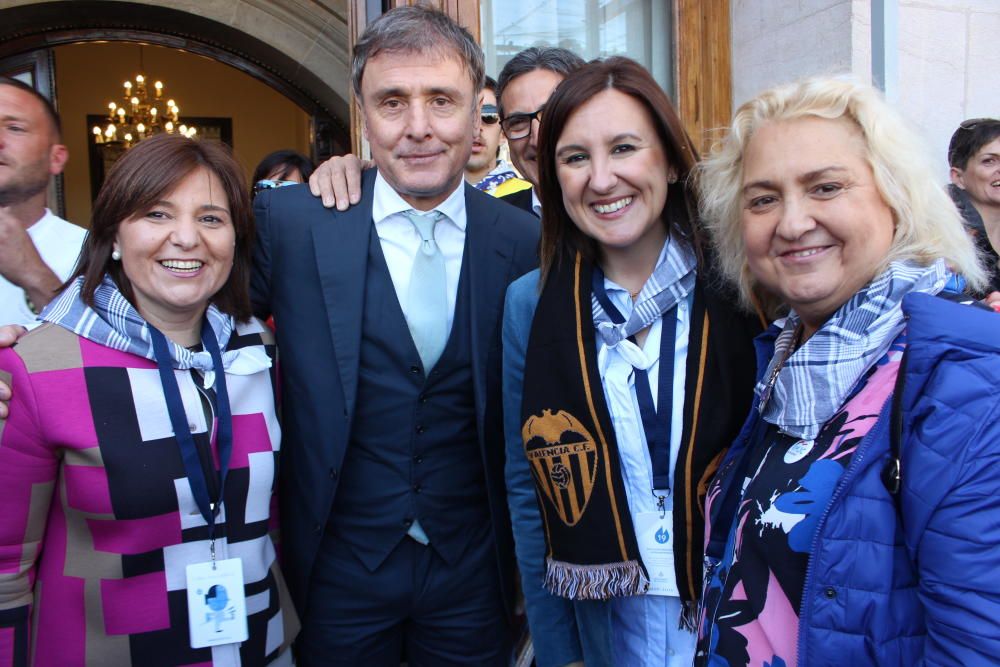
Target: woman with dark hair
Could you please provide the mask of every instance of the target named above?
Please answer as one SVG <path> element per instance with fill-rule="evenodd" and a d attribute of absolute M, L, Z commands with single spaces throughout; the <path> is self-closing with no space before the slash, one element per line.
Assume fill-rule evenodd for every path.
<path fill-rule="evenodd" d="M 271 510 L 280 433 L 275 413 L 271 361 L 274 348 L 269 331 L 250 316 L 248 288 L 254 229 L 246 187 L 239 166 L 222 145 L 162 134 L 139 143 L 116 163 L 95 202 L 91 229 L 74 276 L 40 317 L 46 322 L 0 353 L 0 375 L 9 378 L 13 392 L 8 419 L 0 420 L 0 486 L 6 490 L 0 520 L 0 567 L 7 573 L 0 599 L 3 655 L 31 665 L 291 664 L 290 644 L 299 625 L 275 558 Z"/>
<path fill-rule="evenodd" d="M 264 157 L 255 169 L 251 182 L 254 194 L 262 188 L 261 183 L 285 182 L 294 183 L 306 183 L 314 170 L 314 165 L 309 158 L 293 150 L 280 150 L 271 153 Z M 266 187 L 274 187 L 273 184 Z"/>
<path fill-rule="evenodd" d="M 720 292 L 695 214 L 696 196 L 687 178 L 697 157 L 670 101 L 648 72 L 632 60 L 616 57 L 590 63 L 565 78 L 546 105 L 540 129 L 539 171 L 542 212 L 541 269 L 513 283 L 508 291 L 504 319 L 504 395 L 508 495 L 529 621 L 539 667 L 571 664 L 653 666 L 690 664 L 694 648 L 694 608 L 701 586 L 704 488 L 749 404 L 754 371 L 751 341 L 763 323 L 735 309 L 732 295 Z"/>
<path fill-rule="evenodd" d="M 982 255 L 986 259 L 989 285 L 980 295 L 1000 290 L 1000 205 L 1000 120 L 991 118 L 976 118 L 962 122 L 951 138 L 948 153 L 951 183 L 949 187 L 949 193 L 959 210 Z M 990 294 L 987 301 L 996 307 L 1000 305 L 1000 294 Z"/>

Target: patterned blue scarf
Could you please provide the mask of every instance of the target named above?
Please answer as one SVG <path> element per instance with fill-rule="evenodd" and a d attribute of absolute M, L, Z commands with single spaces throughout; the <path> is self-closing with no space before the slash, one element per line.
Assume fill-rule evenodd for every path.
<path fill-rule="evenodd" d="M 596 296 L 592 294 L 592 308 L 593 318 L 598 334 L 606 346 L 610 348 L 649 326 L 692 291 L 696 278 L 696 257 L 689 243 L 675 232 L 666 242 L 653 272 L 647 280 L 636 299 L 633 309 L 626 322 L 619 324 L 613 323 Z"/>
<path fill-rule="evenodd" d="M 40 315 L 41 320 L 57 324 L 95 343 L 155 361 L 155 356 L 149 332 L 149 325 L 120 291 L 110 276 L 106 274 L 94 294 L 95 308 L 88 307 L 81 299 L 83 277 L 79 277 L 46 307 Z M 226 350 L 235 327 L 235 319 L 223 313 L 214 305 L 209 304 L 205 316 L 216 336 L 222 355 L 226 372 L 239 375 L 249 375 L 270 367 L 271 363 L 264 350 L 258 347 L 249 347 L 231 351 Z M 205 387 L 214 386 L 214 366 L 208 351 L 194 352 L 168 339 L 173 368 L 181 370 L 196 369 L 203 372 Z"/>
<path fill-rule="evenodd" d="M 511 164 L 501 161 L 479 183 L 475 184 L 475 188 L 485 192 L 489 192 L 508 180 L 519 177 Z"/>
<path fill-rule="evenodd" d="M 798 350 L 792 351 L 801 319 L 793 312 L 783 321 L 775 322 L 783 328 L 776 341 L 774 353 L 767 370 L 755 389 L 763 419 L 779 427 L 783 433 L 803 439 L 814 439 L 824 425 L 840 408 L 863 374 L 880 359 L 905 326 L 901 303 L 904 296 L 912 292 L 939 294 L 952 276 L 942 259 L 923 267 L 911 261 L 895 262 L 842 305 Z"/>

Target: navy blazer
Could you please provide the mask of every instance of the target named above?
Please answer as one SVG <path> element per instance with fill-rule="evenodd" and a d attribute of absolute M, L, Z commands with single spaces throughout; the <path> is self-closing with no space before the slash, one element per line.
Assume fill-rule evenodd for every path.
<path fill-rule="evenodd" d="M 282 566 L 299 613 L 305 613 L 311 572 L 329 518 L 352 425 L 357 390 L 367 258 L 372 222 L 373 190 L 376 172 L 373 168 L 362 175 L 362 200 L 345 212 L 327 208 L 303 185 L 267 190 L 258 195 L 253 206 L 258 227 L 250 292 L 256 316 L 274 318 L 280 355 L 283 441 L 279 488 Z M 466 185 L 467 261 L 471 299 L 471 350 L 477 426 L 505 601 L 510 610 L 514 586 L 513 546 L 503 474 L 504 460 L 500 384 L 500 328 L 507 285 L 537 265 L 538 220 Z"/>

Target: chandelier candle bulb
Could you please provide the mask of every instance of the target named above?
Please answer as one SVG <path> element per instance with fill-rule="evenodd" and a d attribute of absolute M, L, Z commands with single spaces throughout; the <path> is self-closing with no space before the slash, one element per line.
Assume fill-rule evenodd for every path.
<path fill-rule="evenodd" d="M 125 148 L 163 131 L 170 133 L 180 132 L 185 136 L 193 137 L 196 132 L 194 126 L 180 125 L 180 110 L 174 99 L 167 99 L 163 103 L 164 82 L 157 80 L 150 80 L 144 73 L 139 73 L 132 79 L 124 82 L 125 95 L 121 103 L 112 102 L 108 103 L 108 119 L 117 125 L 113 132 L 102 132 L 102 143 L 125 143 Z M 161 108 L 160 104 L 165 104 L 165 109 Z M 143 68 L 140 61 L 140 72 Z"/>

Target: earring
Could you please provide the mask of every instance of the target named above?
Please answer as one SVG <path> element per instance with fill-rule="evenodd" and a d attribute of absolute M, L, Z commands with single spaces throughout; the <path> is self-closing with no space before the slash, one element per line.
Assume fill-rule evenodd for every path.
<path fill-rule="evenodd" d="M 121 254 L 119 250 L 118 249 L 114 249 L 111 254 L 111 258 L 115 261 L 119 261 L 121 258 Z"/>

